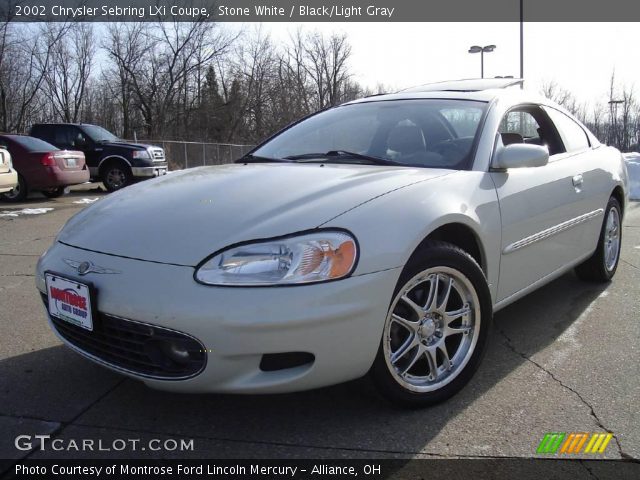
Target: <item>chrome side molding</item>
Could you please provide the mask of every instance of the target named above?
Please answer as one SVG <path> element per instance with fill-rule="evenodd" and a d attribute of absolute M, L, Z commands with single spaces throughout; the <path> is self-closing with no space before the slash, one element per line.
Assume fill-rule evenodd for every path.
<path fill-rule="evenodd" d="M 601 215 L 604 211 L 604 209 L 600 208 L 561 223 L 512 243 L 504 248 L 503 254 L 508 254 L 520 249 L 557 234 Z"/>

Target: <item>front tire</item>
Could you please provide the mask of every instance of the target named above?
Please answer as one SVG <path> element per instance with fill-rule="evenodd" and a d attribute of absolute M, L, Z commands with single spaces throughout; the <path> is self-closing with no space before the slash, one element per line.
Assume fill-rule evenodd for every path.
<path fill-rule="evenodd" d="M 579 278 L 586 281 L 599 282 L 603 283 L 611 280 L 617 269 L 621 249 L 622 235 L 622 221 L 621 208 L 620 204 L 616 198 L 611 197 L 607 205 L 597 247 L 593 255 L 586 261 L 574 269 Z"/>
<path fill-rule="evenodd" d="M 386 320 L 382 339 L 371 372 L 374 381 L 381 394 L 393 402 L 404 406 L 417 407 L 430 405 L 444 401 L 459 391 L 471 378 L 479 366 L 486 345 L 492 317 L 492 302 L 486 279 L 479 265 L 469 254 L 454 245 L 443 242 L 429 242 L 406 265 L 397 284 Z"/>
<path fill-rule="evenodd" d="M 101 176 L 102 181 L 108 191 L 113 192 L 121 189 L 132 183 L 133 177 L 131 170 L 128 166 L 118 162 L 114 162 L 107 165 L 102 169 Z"/>

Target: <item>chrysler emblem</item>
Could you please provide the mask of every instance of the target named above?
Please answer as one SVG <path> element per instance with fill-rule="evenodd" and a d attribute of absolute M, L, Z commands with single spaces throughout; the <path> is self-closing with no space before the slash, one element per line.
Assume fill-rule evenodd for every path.
<path fill-rule="evenodd" d="M 91 267 L 91 263 L 86 261 L 83 261 L 77 268 L 77 270 L 80 275 L 85 275 L 89 271 Z"/>
<path fill-rule="evenodd" d="M 82 261 L 82 262 L 70 259 L 63 259 L 64 262 L 76 270 L 79 275 L 83 276 L 89 273 L 106 274 L 120 274 L 121 272 L 117 270 L 107 268 L 96 265 L 91 262 L 87 261 Z"/>

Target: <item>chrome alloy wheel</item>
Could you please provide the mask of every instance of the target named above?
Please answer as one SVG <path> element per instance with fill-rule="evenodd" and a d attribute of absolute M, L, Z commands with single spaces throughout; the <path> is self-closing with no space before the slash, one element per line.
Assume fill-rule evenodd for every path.
<path fill-rule="evenodd" d="M 124 171 L 117 167 L 113 167 L 108 171 L 106 180 L 109 184 L 111 186 L 116 189 L 122 187 L 126 182 L 126 175 Z"/>
<path fill-rule="evenodd" d="M 618 210 L 615 206 L 609 209 L 607 217 L 605 229 L 604 248 L 604 255 L 605 267 L 610 271 L 614 269 L 618 260 L 618 256 L 620 251 L 620 215 Z"/>
<path fill-rule="evenodd" d="M 383 347 L 387 366 L 397 382 L 406 389 L 417 392 L 427 392 L 439 389 L 451 382 L 464 368 L 473 354 L 478 339 L 480 327 L 480 311 L 478 295 L 467 277 L 457 270 L 449 267 L 434 267 L 421 272 L 406 283 L 395 297 L 386 320 L 383 341 Z"/>

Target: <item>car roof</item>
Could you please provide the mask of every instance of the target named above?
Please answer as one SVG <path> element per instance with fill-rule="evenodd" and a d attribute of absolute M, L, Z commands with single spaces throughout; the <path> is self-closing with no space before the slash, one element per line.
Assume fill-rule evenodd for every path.
<path fill-rule="evenodd" d="M 502 98 L 509 99 L 515 103 L 535 103 L 550 104 L 554 103 L 536 93 L 520 88 L 524 83 L 523 79 L 512 78 L 495 78 L 493 79 L 469 79 L 440 82 L 411 87 L 394 93 L 375 95 L 362 98 L 348 103 L 354 103 L 408 99 L 450 99 L 489 102 Z"/>
<path fill-rule="evenodd" d="M 36 123 L 32 125 L 32 128 L 36 126 L 61 126 L 68 125 L 81 127 L 79 126 L 94 126 L 93 124 L 85 123 L 75 123 L 53 122 L 46 122 L 44 123 Z"/>

